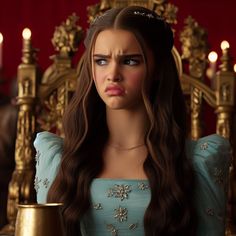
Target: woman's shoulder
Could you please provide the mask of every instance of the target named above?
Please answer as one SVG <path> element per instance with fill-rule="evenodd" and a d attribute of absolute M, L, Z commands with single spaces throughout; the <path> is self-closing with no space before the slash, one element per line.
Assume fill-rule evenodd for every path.
<path fill-rule="evenodd" d="M 47 149 L 47 150 L 53 148 L 61 148 L 63 143 L 63 139 L 57 135 L 46 131 L 42 131 L 44 132 L 37 133 L 34 143 L 36 150 L 38 149 L 42 150 Z"/>
<path fill-rule="evenodd" d="M 216 134 L 211 134 L 213 135 L 206 136 L 201 138 L 196 141 L 191 140 L 187 140 L 186 144 L 187 154 L 189 157 L 193 159 L 193 164 L 198 165 L 203 164 L 201 163 L 212 164 L 229 163 L 231 160 L 231 146 L 228 140 L 225 138 L 221 136 Z"/>
<path fill-rule="evenodd" d="M 196 179 L 194 197 L 195 205 L 198 217 L 198 224 L 197 235 L 224 235 L 225 227 L 226 211 L 227 197 L 229 178 L 229 168 L 232 156 L 230 144 L 228 140 L 218 135 L 214 134 L 201 138 L 196 141 L 187 141 L 187 154 L 192 161 Z"/>
<path fill-rule="evenodd" d="M 52 165 L 56 165 L 60 162 L 62 150 L 63 143 L 63 139 L 60 137 L 52 133 L 45 131 L 37 134 L 34 142 L 34 146 L 36 150 L 36 159 L 37 165 L 35 166 L 41 169 L 42 168 L 49 168 L 51 164 Z"/>
<path fill-rule="evenodd" d="M 34 142 L 34 146 L 36 150 L 36 168 L 35 185 L 35 189 L 37 193 L 37 201 L 41 203 L 46 203 L 47 192 L 56 175 L 61 161 L 61 157 L 63 148 L 63 139 L 60 137 L 52 133 L 44 131 L 37 134 L 36 138 Z"/>

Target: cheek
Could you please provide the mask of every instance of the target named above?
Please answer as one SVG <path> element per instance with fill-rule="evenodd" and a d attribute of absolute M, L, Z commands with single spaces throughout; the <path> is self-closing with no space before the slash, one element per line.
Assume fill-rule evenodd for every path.
<path fill-rule="evenodd" d="M 136 73 L 130 73 L 128 81 L 129 85 L 133 87 L 134 88 L 140 88 L 142 84 L 145 77 L 145 73 L 141 72 L 142 73 L 138 72 L 134 72 Z"/>
<path fill-rule="evenodd" d="M 95 69 L 94 68 L 93 75 L 93 79 L 95 83 L 99 83 L 97 82 L 101 79 L 100 78 L 98 71 Z"/>
<path fill-rule="evenodd" d="M 94 74 L 93 79 L 93 81 L 95 85 L 97 92 L 100 94 L 103 89 L 103 81 L 102 77 L 97 74 Z"/>
<path fill-rule="evenodd" d="M 103 79 L 103 74 L 100 70 L 95 68 L 94 71 L 93 75 L 93 79 L 95 83 L 101 83 Z"/>

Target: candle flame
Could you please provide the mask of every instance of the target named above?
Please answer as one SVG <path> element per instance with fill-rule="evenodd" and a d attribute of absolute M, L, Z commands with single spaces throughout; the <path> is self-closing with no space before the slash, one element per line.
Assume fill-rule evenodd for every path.
<path fill-rule="evenodd" d="M 229 42 L 225 40 L 221 42 L 221 49 L 224 50 L 230 47 L 229 43 L 227 43 Z"/>
<path fill-rule="evenodd" d="M 31 37 L 31 32 L 29 28 L 25 28 L 22 33 L 23 38 L 26 40 L 30 39 Z"/>
<path fill-rule="evenodd" d="M 208 56 L 208 60 L 212 63 L 216 62 L 218 57 L 217 53 L 214 51 L 213 51 L 209 53 Z"/>
<path fill-rule="evenodd" d="M 234 64 L 234 72 L 236 72 L 236 64 Z"/>
<path fill-rule="evenodd" d="M 1 32 L 0 33 L 0 44 L 2 44 L 3 40 L 3 36 Z"/>

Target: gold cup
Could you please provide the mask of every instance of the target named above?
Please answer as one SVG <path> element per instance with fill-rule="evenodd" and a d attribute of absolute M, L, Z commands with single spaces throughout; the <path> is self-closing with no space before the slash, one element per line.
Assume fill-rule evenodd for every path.
<path fill-rule="evenodd" d="M 65 236 L 64 225 L 60 207 L 61 209 L 62 203 L 49 203 L 47 204 L 18 204 L 18 211 L 16 221 L 15 232 L 15 236 Z"/>

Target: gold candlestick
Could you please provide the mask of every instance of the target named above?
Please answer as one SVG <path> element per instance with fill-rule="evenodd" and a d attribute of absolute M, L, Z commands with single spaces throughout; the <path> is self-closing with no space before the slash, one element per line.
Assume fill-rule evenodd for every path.
<path fill-rule="evenodd" d="M 23 41 L 22 58 L 22 62 L 25 64 L 31 64 L 35 62 L 35 54 L 36 50 L 32 47 L 31 40 L 31 32 L 29 28 L 25 28 L 22 33 Z"/>
<path fill-rule="evenodd" d="M 15 148 L 15 168 L 9 186 L 9 192 L 7 206 L 7 216 L 9 224 L 2 229 L 0 233 L 4 233 L 10 235 L 14 233 L 15 227 L 15 223 L 17 212 L 17 205 L 20 203 L 28 203 L 35 202 L 35 191 L 33 187 L 33 181 L 35 173 L 34 168 L 34 161 L 35 151 L 33 147 L 33 141 L 35 137 L 35 111 L 34 107 L 36 102 L 37 91 L 36 90 L 38 78 L 38 69 L 35 58 L 36 50 L 32 47 L 31 40 L 31 34 L 30 29 L 24 29 L 22 34 L 23 38 L 22 62 L 18 67 L 17 75 L 18 89 L 17 104 L 19 108 L 17 124 L 17 134 Z"/>
<path fill-rule="evenodd" d="M 223 42 L 222 40 L 221 46 L 222 52 L 222 56 L 221 58 L 222 64 L 220 65 L 221 71 L 232 71 L 232 67 L 231 62 L 232 59 L 229 53 L 229 49 L 230 47 L 229 43 L 225 40 Z"/>

